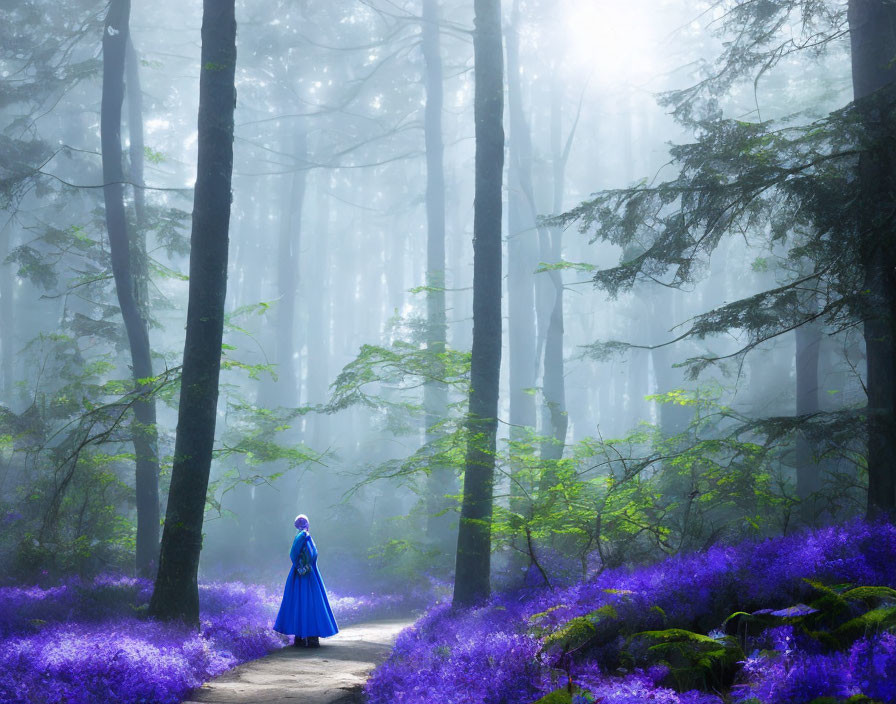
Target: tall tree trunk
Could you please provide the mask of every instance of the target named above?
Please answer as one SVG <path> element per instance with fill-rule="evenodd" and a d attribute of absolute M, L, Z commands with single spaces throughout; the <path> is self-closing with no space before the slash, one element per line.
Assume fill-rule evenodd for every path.
<path fill-rule="evenodd" d="M 203 10 L 199 112 L 198 121 L 198 157 L 191 240 L 190 277 L 186 334 L 174 461 L 162 540 L 159 569 L 149 610 L 155 616 L 198 624 L 199 608 L 197 577 L 202 540 L 202 529 L 214 439 L 220 371 L 226 289 L 234 130 L 236 39 L 235 0 L 203 0 Z"/>
<path fill-rule="evenodd" d="M 144 164 L 143 106 L 141 86 L 139 75 L 139 60 L 130 33 L 126 41 L 126 54 L 125 63 L 126 77 L 125 81 L 128 103 L 128 118 L 130 173 L 131 179 L 134 189 L 134 198 L 136 215 L 138 226 L 142 231 L 146 221 L 145 209 Z"/>
<path fill-rule="evenodd" d="M 149 291 L 148 257 L 146 240 L 148 223 L 145 203 L 143 101 L 139 72 L 139 60 L 132 38 L 129 33 L 126 48 L 125 71 L 126 94 L 128 110 L 128 121 L 130 180 L 133 186 L 136 228 L 131 239 L 131 260 L 137 300 L 144 320 L 148 319 Z M 154 541 L 158 544 L 158 530 Z"/>
<path fill-rule="evenodd" d="M 860 252 L 865 271 L 866 301 L 864 331 L 867 365 L 866 385 L 868 396 L 868 517 L 884 515 L 893 518 L 896 513 L 896 333 L 896 245 L 892 215 L 896 202 L 896 154 L 893 147 L 894 87 L 896 80 L 896 6 L 886 0 L 850 0 L 848 10 L 851 44 L 854 94 L 865 126 L 875 143 L 873 149 L 862 155 L 859 164 L 860 201 L 859 234 Z"/>
<path fill-rule="evenodd" d="M 518 43 L 519 0 L 515 0 L 510 24 L 507 29 L 506 41 L 509 127 L 508 152 L 508 262 L 507 283 L 508 305 L 509 405 L 510 436 L 512 440 L 523 440 L 536 426 L 536 401 L 534 393 L 537 371 L 536 346 L 535 277 L 534 272 L 538 262 L 537 247 L 537 233 L 531 176 L 532 147 L 530 135 L 522 103 Z"/>
<path fill-rule="evenodd" d="M 544 405 L 542 410 L 544 435 L 550 437 L 542 444 L 541 457 L 547 460 L 558 460 L 562 458 L 568 427 L 564 374 L 564 290 L 561 270 L 551 270 L 548 274 L 553 291 L 553 301 L 545 339 L 543 386 Z M 577 122 L 573 125 L 564 149 L 562 138 L 562 81 L 556 79 L 552 81 L 551 122 L 551 140 L 553 171 L 553 191 L 552 208 L 554 213 L 563 213 L 565 184 L 565 169 Z M 544 233 L 550 240 L 549 263 L 560 263 L 562 255 L 562 228 L 552 227 Z"/>
<path fill-rule="evenodd" d="M 135 450 L 137 523 L 136 562 L 138 572 L 144 576 L 153 576 L 158 548 L 159 507 L 158 502 L 158 457 L 155 401 L 146 396 L 152 385 L 141 382 L 152 377 L 153 373 L 147 326 L 138 302 L 138 287 L 131 268 L 132 259 L 125 212 L 122 160 L 121 130 L 126 48 L 129 38 L 130 0 L 112 0 L 106 20 L 103 37 L 103 82 L 101 112 L 101 136 L 105 210 L 112 268 L 116 291 L 129 342 L 135 391 L 140 399 L 134 403 L 133 441 Z"/>
<path fill-rule="evenodd" d="M 814 320 L 795 329 L 796 347 L 796 416 L 802 416 L 816 413 L 820 410 L 819 397 L 819 354 L 822 338 L 821 324 Z M 815 522 L 816 512 L 812 498 L 820 486 L 819 470 L 820 466 L 815 457 L 815 449 L 810 440 L 804 433 L 800 433 L 796 440 L 796 481 L 797 495 L 800 500 L 800 511 L 803 521 L 810 524 Z M 813 294 L 811 301 L 813 310 L 817 310 L 817 299 Z"/>
<path fill-rule="evenodd" d="M 436 442 L 442 434 L 436 426 L 447 415 L 448 389 L 444 381 L 445 367 L 441 357 L 446 350 L 447 336 L 446 306 L 445 187 L 442 128 L 443 90 L 443 71 L 440 49 L 439 0 L 423 0 L 422 17 L 422 49 L 425 65 L 426 102 L 424 120 L 427 177 L 426 190 L 427 245 L 426 249 L 427 321 L 426 346 L 432 358 L 431 372 L 424 386 L 425 438 L 426 443 Z M 430 541 L 448 550 L 451 542 L 451 523 L 449 515 L 439 515 L 448 507 L 447 496 L 456 492 L 454 474 L 450 467 L 434 466 L 431 470 L 427 487 L 429 502 L 427 531 Z"/>
<path fill-rule="evenodd" d="M 13 246 L 11 228 L 8 224 L 5 233 L 0 233 L 3 244 L 0 250 L 0 341 L 2 341 L 2 362 L 0 362 L 0 377 L 2 377 L 2 402 L 7 405 L 11 404 L 14 381 L 15 335 L 14 276 L 13 267 L 5 262 Z"/>
<path fill-rule="evenodd" d="M 467 606 L 488 597 L 490 590 L 490 550 L 502 329 L 501 310 L 502 265 L 501 259 L 502 180 L 504 156 L 503 109 L 503 62 L 501 40 L 501 0 L 474 0 L 474 54 L 475 76 L 474 111 L 476 150 L 475 163 L 473 336 L 467 440 L 462 510 L 459 524 L 453 604 L 457 607 Z"/>

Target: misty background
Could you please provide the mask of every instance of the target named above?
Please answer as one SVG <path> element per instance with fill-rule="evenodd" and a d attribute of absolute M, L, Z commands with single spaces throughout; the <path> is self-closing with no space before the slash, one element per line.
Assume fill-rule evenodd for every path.
<path fill-rule="evenodd" d="M 407 463 L 427 441 L 422 375 L 407 372 L 408 351 L 424 347 L 427 309 L 426 88 L 419 2 L 384 1 L 292 2 L 238 3 L 237 103 L 224 368 L 201 568 L 204 575 L 264 575 L 280 579 L 297 512 L 308 514 L 328 581 L 338 585 L 382 575 L 394 579 L 451 573 L 459 489 L 448 481 L 445 501 L 434 510 L 425 473 Z M 738 331 L 670 344 L 692 316 L 770 288 L 792 276 L 794 263 L 762 228 L 723 240 L 692 284 L 676 289 L 660 276 L 614 298 L 593 286 L 593 273 L 626 257 L 624 248 L 566 226 L 551 250 L 541 218 L 575 207 L 595 192 L 671 178 L 669 145 L 693 138 L 668 115 L 658 96 L 694 83 L 721 45 L 710 31 L 722 12 L 706 3 L 666 0 L 522 2 L 504 2 L 505 41 L 518 37 L 518 67 L 507 58 L 504 323 L 500 403 L 498 504 L 512 504 L 512 441 L 520 428 L 551 436 L 545 389 L 545 330 L 562 280 L 562 381 L 567 425 L 563 453 L 584 475 L 608 472 L 593 459 L 609 446 L 641 457 L 662 438 L 681 433 L 712 405 L 746 418 L 797 415 L 798 334 L 782 335 L 691 378 L 675 364 L 695 357 L 734 354 L 744 346 Z M 18 571 L 96 569 L 126 564 L 134 541 L 133 461 L 126 436 L 116 431 L 92 445 L 83 469 L 62 486 L 58 454 L 84 410 L 122 392 L 130 359 L 112 282 L 103 212 L 99 125 L 101 41 L 106 5 L 86 0 L 10 4 L 11 23 L 1 30 L 0 173 L 5 177 L 0 243 L 0 406 L 4 406 L 0 498 L 5 513 L 0 563 Z M 150 223 L 144 230 L 149 332 L 156 375 L 178 368 L 183 347 L 191 202 L 196 160 L 200 5 L 164 1 L 133 4 L 130 26 L 142 99 L 142 149 L 125 117 L 125 168 L 143 158 L 145 189 L 126 189 L 129 208 L 142 190 Z M 472 3 L 445 0 L 439 25 L 444 94 L 445 296 L 448 348 L 465 356 L 472 343 L 473 120 Z M 756 122 L 795 114 L 806 123 L 852 99 L 846 41 L 819 58 L 797 53 L 719 99 L 717 109 L 732 118 Z M 793 519 L 798 458 L 794 438 L 784 438 L 762 464 L 769 501 L 761 510 L 722 508 L 677 547 L 696 547 L 716 537 L 786 532 Z M 825 330 L 815 329 L 820 411 L 863 406 L 863 342 L 855 329 Z M 849 450 L 821 461 L 832 481 L 827 512 L 837 517 L 862 511 L 861 479 Z M 158 395 L 162 516 L 177 420 L 174 385 Z M 513 576 L 519 537 L 511 523 L 499 537 L 498 573 Z M 463 412 L 465 370 L 449 383 L 446 434 Z M 593 343 L 614 340 L 644 346 L 604 355 Z M 683 405 L 650 397 L 679 391 L 708 405 Z M 445 528 L 431 529 L 432 514 L 443 510 Z"/>

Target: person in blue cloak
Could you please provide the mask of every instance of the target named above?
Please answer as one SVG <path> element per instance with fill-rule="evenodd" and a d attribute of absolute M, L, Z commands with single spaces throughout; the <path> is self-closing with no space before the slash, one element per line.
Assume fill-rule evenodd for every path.
<path fill-rule="evenodd" d="M 294 635 L 293 645 L 297 647 L 319 647 L 319 638 L 333 636 L 339 631 L 327 597 L 325 586 L 317 566 L 318 551 L 310 534 L 310 525 L 307 517 L 301 513 L 293 522 L 298 531 L 290 551 L 292 567 L 286 580 L 282 602 L 273 629 L 284 635 Z"/>

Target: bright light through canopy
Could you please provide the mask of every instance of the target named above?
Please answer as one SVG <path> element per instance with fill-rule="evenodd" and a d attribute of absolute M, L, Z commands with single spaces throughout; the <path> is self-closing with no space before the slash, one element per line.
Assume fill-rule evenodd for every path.
<path fill-rule="evenodd" d="M 565 0 L 564 31 L 566 36 L 567 60 L 575 70 L 587 69 L 595 81 L 606 84 L 648 79 L 662 71 L 656 49 L 656 33 L 657 11 L 661 5 L 657 0 Z"/>

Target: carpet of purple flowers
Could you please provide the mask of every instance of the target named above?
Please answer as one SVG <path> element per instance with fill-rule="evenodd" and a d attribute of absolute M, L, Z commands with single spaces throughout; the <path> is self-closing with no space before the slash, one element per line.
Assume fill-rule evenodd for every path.
<path fill-rule="evenodd" d="M 371 704 L 451 702 L 455 704 L 528 704 L 535 701 L 616 704 L 718 704 L 722 702 L 778 704 L 846 701 L 896 702 L 896 636 L 891 633 L 896 615 L 895 594 L 883 589 L 852 592 L 871 601 L 883 596 L 858 633 L 854 614 L 840 615 L 840 620 L 853 619 L 839 629 L 852 633 L 848 641 L 836 647 L 823 639 L 830 634 L 811 632 L 802 619 L 815 618 L 822 612 L 804 605 L 821 595 L 831 603 L 840 603 L 849 585 L 896 587 L 896 527 L 853 522 L 845 525 L 674 557 L 644 568 L 608 570 L 588 581 L 561 589 L 501 592 L 480 608 L 455 612 L 446 604 L 436 606 L 411 628 L 402 633 L 389 660 L 377 669 L 366 687 Z M 722 681 L 709 678 L 691 687 L 675 679 L 675 662 L 638 659 L 638 640 L 645 631 L 674 633 L 670 628 L 696 635 L 698 647 L 724 653 L 729 646 L 739 654 Z M 586 630 L 587 646 L 576 651 L 560 637 L 578 623 Z M 766 619 L 764 626 L 726 618 L 739 610 L 749 619 Z M 570 673 L 576 696 L 564 695 Z"/>
<path fill-rule="evenodd" d="M 199 632 L 184 626 L 161 623 L 142 617 L 151 593 L 150 581 L 124 577 L 101 576 L 88 583 L 75 579 L 54 587 L 0 587 L 0 703 L 47 703 L 86 704 L 105 702 L 177 703 L 203 682 L 239 664 L 264 655 L 283 646 L 288 640 L 270 630 L 282 595 L 278 591 L 239 582 L 217 582 L 200 584 L 201 624 Z M 331 604 L 341 625 L 408 612 L 413 607 L 404 596 L 371 595 L 350 597 L 331 596 Z"/>

